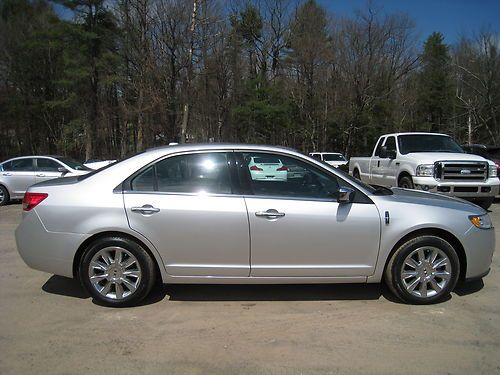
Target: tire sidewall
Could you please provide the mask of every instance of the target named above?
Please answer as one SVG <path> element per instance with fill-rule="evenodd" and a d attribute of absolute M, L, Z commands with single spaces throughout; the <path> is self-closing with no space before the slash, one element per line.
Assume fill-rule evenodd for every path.
<path fill-rule="evenodd" d="M 450 293 L 455 287 L 459 277 L 460 264 L 458 256 L 456 252 L 450 244 L 442 238 L 434 236 L 420 236 L 405 243 L 398 249 L 394 255 L 394 261 L 391 268 L 392 285 L 396 293 L 404 302 L 408 302 L 414 304 L 429 304 L 441 302 L 448 297 Z M 447 285 L 435 296 L 424 298 L 417 297 L 409 293 L 404 286 L 400 274 L 406 257 L 417 248 L 426 246 L 435 247 L 443 251 L 450 261 L 452 270 L 452 275 Z"/>
<path fill-rule="evenodd" d="M 399 187 L 403 187 L 402 185 L 406 183 L 406 185 L 409 185 L 405 188 L 410 189 L 414 189 L 414 185 L 412 179 L 406 175 L 399 180 Z"/>
<path fill-rule="evenodd" d="M 0 206 L 2 206 L 7 205 L 10 199 L 10 198 L 9 194 L 7 190 L 4 186 L 0 185 L 0 189 L 3 193 L 4 198 L 0 202 Z"/>
<path fill-rule="evenodd" d="M 149 292 L 155 279 L 155 270 L 152 259 L 142 246 L 131 240 L 126 238 L 116 237 L 106 237 L 97 240 L 90 245 L 84 254 L 81 260 L 79 270 L 79 274 L 81 282 L 87 291 L 90 293 L 94 300 L 107 306 L 118 307 L 124 307 L 134 305 L 143 299 Z M 89 265 L 93 257 L 96 253 L 104 248 L 113 246 L 124 248 L 135 256 L 141 268 L 141 280 L 135 292 L 128 297 L 118 300 L 111 299 L 101 295 L 92 285 L 89 278 Z"/>

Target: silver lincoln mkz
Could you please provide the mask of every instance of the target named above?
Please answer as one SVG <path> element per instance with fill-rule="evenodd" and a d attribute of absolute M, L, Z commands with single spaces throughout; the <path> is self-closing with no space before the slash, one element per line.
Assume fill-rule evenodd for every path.
<path fill-rule="evenodd" d="M 81 176 L 52 180 L 31 186 L 23 199 L 23 220 L 15 232 L 19 253 L 30 267 L 59 275 L 78 278 L 95 299 L 112 306 L 131 305 L 146 297 L 158 276 L 165 283 L 376 283 L 384 280 L 398 298 L 410 303 L 424 304 L 442 301 L 453 290 L 458 280 L 484 277 L 489 270 L 495 245 L 494 231 L 488 214 L 478 206 L 459 199 L 410 190 L 369 187 L 336 169 L 289 149 L 265 146 L 212 144 L 165 147 L 146 151 L 96 172 Z M 281 178 L 276 180 L 274 168 L 280 168 Z M 265 165 L 266 160 L 280 160 L 278 164 Z M 251 168 L 261 168 L 263 173 L 256 174 Z M 258 158 L 263 164 L 251 163 Z"/>

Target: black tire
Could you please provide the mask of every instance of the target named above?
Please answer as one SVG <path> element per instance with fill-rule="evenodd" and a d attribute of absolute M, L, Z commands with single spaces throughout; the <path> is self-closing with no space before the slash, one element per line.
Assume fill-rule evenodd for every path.
<path fill-rule="evenodd" d="M 478 205 L 484 209 L 487 211 L 492 204 L 494 200 L 494 197 L 490 197 L 488 198 L 480 199 L 475 201 L 474 203 Z"/>
<path fill-rule="evenodd" d="M 127 238 L 117 237 L 105 237 L 97 240 L 88 247 L 81 260 L 79 270 L 80 280 L 85 288 L 95 300 L 105 305 L 115 307 L 122 307 L 135 305 L 148 295 L 156 281 L 156 269 L 154 261 L 147 251 L 139 244 Z M 93 260 L 108 268 L 89 267 Z M 91 281 L 91 272 L 97 280 L 102 279 L 99 283 Z M 101 255 L 110 254 L 106 262 Z M 127 266 L 127 262 L 134 262 Z M 102 288 L 101 293 L 97 288 Z M 115 259 L 109 259 L 112 255 Z"/>
<path fill-rule="evenodd" d="M 414 189 L 414 185 L 412 180 L 411 177 L 407 176 L 404 176 L 400 178 L 398 182 L 398 187 L 403 188 L 410 189 Z"/>
<path fill-rule="evenodd" d="M 412 239 L 406 242 L 398 248 L 392 256 L 387 265 L 385 272 L 385 281 L 391 291 L 400 299 L 405 303 L 418 304 L 430 304 L 440 302 L 448 298 L 452 290 L 454 289 L 459 278 L 460 262 L 457 254 L 453 247 L 446 241 L 440 237 L 429 235 L 424 235 Z M 426 263 L 426 261 L 413 263 L 419 267 L 410 266 L 412 260 L 416 261 L 411 255 L 419 257 L 419 250 L 422 250 L 424 255 L 430 259 L 435 251 L 438 255 L 433 262 Z M 442 265 L 436 268 L 432 267 L 432 263 L 438 265 L 442 260 L 446 260 L 446 265 Z M 415 269 L 415 275 L 409 276 Z M 406 278 L 401 274 L 405 272 Z M 411 289 L 415 282 L 414 290 Z M 431 272 L 435 270 L 435 274 Z"/>
<path fill-rule="evenodd" d="M 361 181 L 360 174 L 359 170 L 358 169 L 354 169 L 353 172 L 353 177 Z"/>
<path fill-rule="evenodd" d="M 10 200 L 10 196 L 7 190 L 4 186 L 0 185 L 0 206 L 3 206 L 8 204 Z"/>

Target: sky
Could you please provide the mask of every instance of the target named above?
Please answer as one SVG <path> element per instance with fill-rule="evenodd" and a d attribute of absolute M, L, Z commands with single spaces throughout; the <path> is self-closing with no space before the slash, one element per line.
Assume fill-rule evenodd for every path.
<path fill-rule="evenodd" d="M 371 3 L 378 9 L 387 14 L 405 12 L 415 21 L 415 30 L 422 43 L 432 32 L 438 31 L 444 35 L 446 44 L 453 44 L 459 41 L 462 35 L 472 37 L 485 28 L 493 32 L 500 33 L 500 0 L 375 0 Z M 357 10 L 367 9 L 369 0 L 316 0 L 335 15 L 350 17 L 354 15 Z"/>

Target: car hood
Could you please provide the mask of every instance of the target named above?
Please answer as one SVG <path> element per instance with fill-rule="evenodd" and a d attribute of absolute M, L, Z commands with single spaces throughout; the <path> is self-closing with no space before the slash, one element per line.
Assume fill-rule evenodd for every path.
<path fill-rule="evenodd" d="M 423 205 L 468 211 L 474 214 L 483 214 L 487 212 L 480 207 L 468 201 L 455 197 L 447 196 L 435 193 L 426 192 L 408 189 L 396 188 L 391 188 L 394 194 L 385 196 L 382 197 L 395 202 L 403 203 Z"/>
<path fill-rule="evenodd" d="M 420 164 L 432 164 L 437 161 L 472 161 L 483 162 L 488 160 L 480 156 L 476 155 L 469 154 L 463 153 L 456 153 L 434 152 L 421 152 L 417 153 L 410 153 L 406 155 L 414 158 L 418 160 Z"/>

